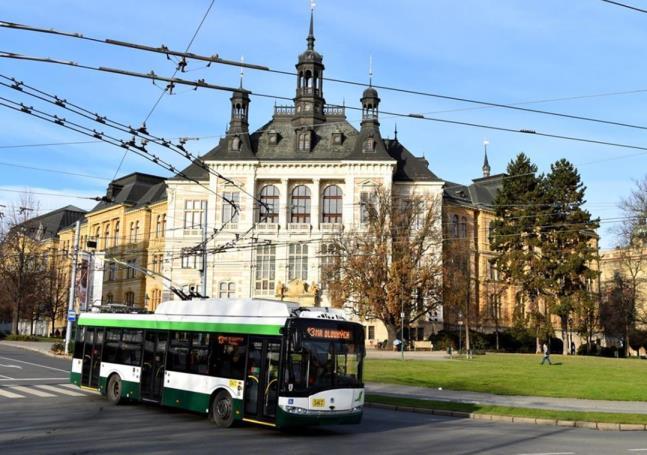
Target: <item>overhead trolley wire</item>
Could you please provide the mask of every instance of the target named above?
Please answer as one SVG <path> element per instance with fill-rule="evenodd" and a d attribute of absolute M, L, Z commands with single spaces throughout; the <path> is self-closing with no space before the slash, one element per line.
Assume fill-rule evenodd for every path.
<path fill-rule="evenodd" d="M 246 89 L 234 88 L 207 83 L 202 79 L 195 81 L 159 76 L 153 72 L 149 73 L 141 73 L 120 69 L 82 65 L 75 62 L 56 60 L 48 58 L 33 57 L 0 51 L 0 58 L 7 58 L 59 64 L 98 71 L 106 71 L 112 73 L 154 80 L 171 81 L 177 84 L 224 91 L 242 91 L 252 96 L 293 101 L 293 99 L 288 97 L 262 93 L 256 93 Z M 571 141 L 647 151 L 647 147 L 564 135 L 542 132 L 531 129 L 519 129 L 469 122 L 430 117 L 417 113 L 411 113 L 407 114 L 387 111 L 381 111 L 382 114 L 398 117 L 423 120 L 441 123 L 472 127 L 497 131 L 521 134 L 528 134 L 550 138 Z M 329 104 L 329 106 L 358 111 L 362 111 L 362 108 L 343 105 Z M 647 127 L 634 126 L 641 129 L 647 129 Z"/>
<path fill-rule="evenodd" d="M 602 0 L 603 2 L 611 4 L 622 7 L 628 9 L 643 13 L 647 13 L 647 9 L 643 9 L 627 4 L 612 0 Z"/>
<path fill-rule="evenodd" d="M 4 21 L 0 21 L 0 27 L 59 35 L 63 36 L 83 39 L 101 43 L 129 47 L 139 50 L 177 56 L 187 59 L 206 61 L 212 63 L 247 67 L 248 68 L 282 75 L 297 76 L 296 72 L 273 69 L 267 66 L 223 60 L 217 56 L 204 56 L 186 52 L 172 51 L 165 47 L 153 47 L 107 39 L 90 38 L 80 33 L 60 32 L 55 30 L 25 25 Z M 416 90 L 393 86 L 370 84 L 373 88 L 377 89 L 460 102 L 544 115 L 555 116 L 564 118 L 643 130 L 647 130 L 647 126 L 632 124 L 625 122 L 601 119 L 592 117 L 529 108 L 511 104 L 493 102 L 464 97 L 447 95 L 420 90 Z M 368 83 L 330 77 L 322 77 L 323 80 L 342 84 L 363 87 L 369 87 Z M 603 0 L 624 6 L 620 3 Z"/>

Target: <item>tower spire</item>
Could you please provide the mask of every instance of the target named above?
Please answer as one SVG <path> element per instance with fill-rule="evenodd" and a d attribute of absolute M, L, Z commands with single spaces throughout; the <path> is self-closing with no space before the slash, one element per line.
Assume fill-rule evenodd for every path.
<path fill-rule="evenodd" d="M 308 47 L 307 45 L 308 50 L 314 50 L 314 44 L 315 40 L 314 33 L 314 9 L 315 5 L 314 1 L 311 1 L 311 11 L 309 29 L 309 33 L 307 37 Z"/>
<path fill-rule="evenodd" d="M 369 87 L 372 87 L 373 69 L 373 65 L 372 56 L 373 55 L 369 56 Z"/>
<path fill-rule="evenodd" d="M 483 173 L 483 177 L 489 177 L 490 175 L 491 169 L 488 161 L 487 150 L 487 146 L 489 145 L 489 141 L 487 139 L 483 141 L 484 149 L 484 161 L 482 169 Z"/>

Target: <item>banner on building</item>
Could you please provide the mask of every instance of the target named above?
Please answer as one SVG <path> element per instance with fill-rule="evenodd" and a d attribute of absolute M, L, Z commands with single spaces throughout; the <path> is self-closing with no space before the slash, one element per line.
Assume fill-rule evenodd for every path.
<path fill-rule="evenodd" d="M 91 261 L 88 296 L 88 310 L 90 310 L 94 307 L 100 306 L 102 302 L 103 285 L 105 261 L 105 252 L 96 252 L 91 257 Z"/>

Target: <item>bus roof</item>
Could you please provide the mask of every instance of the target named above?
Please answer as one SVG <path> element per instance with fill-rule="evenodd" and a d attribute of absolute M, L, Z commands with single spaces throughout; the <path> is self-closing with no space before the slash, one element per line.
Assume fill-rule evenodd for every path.
<path fill-rule="evenodd" d="M 154 314 L 100 313 L 82 313 L 79 318 L 79 325 L 144 329 L 195 331 L 237 333 L 268 335 L 280 335 L 280 329 L 291 316 L 328 319 L 345 320 L 342 311 L 325 308 L 308 308 L 298 312 L 299 307 L 295 303 L 258 299 L 201 299 L 186 301 L 168 301 L 160 304 Z"/>

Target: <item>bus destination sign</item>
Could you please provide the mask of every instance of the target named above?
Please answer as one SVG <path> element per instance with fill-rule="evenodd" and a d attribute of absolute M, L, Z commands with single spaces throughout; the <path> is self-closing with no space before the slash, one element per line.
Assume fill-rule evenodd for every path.
<path fill-rule="evenodd" d="M 306 332 L 311 338 L 315 338 L 331 340 L 341 340 L 350 341 L 352 338 L 352 333 L 350 330 L 340 329 L 333 329 L 314 327 L 307 327 Z"/>

